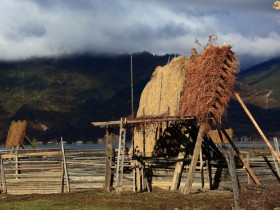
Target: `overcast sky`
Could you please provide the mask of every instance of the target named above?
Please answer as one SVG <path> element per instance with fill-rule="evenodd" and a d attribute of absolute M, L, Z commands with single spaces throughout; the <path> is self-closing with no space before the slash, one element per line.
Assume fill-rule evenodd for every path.
<path fill-rule="evenodd" d="M 244 58 L 256 59 L 251 62 L 256 63 L 273 57 L 280 56 L 280 10 L 273 9 L 274 0 L 214 0 L 208 1 L 200 0 L 80 0 L 1 0 L 0 11 L 0 60 L 23 59 L 35 56 L 57 56 L 66 54 L 90 52 L 99 53 L 129 53 L 147 51 L 155 54 L 176 53 L 184 54 L 188 56 L 191 48 L 196 47 L 201 50 L 195 43 L 195 38 L 205 45 L 209 35 L 217 35 L 219 44 L 226 42 L 231 45 L 241 60 L 241 68 L 247 62 Z"/>

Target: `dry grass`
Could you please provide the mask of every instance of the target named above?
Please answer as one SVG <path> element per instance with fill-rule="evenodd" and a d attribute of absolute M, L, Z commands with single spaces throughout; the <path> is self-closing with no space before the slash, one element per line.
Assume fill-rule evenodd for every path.
<path fill-rule="evenodd" d="M 8 132 L 6 143 L 6 147 L 12 147 L 19 146 L 23 144 L 23 141 L 25 137 L 25 133 L 27 126 L 28 122 L 25 120 L 21 121 L 16 121 L 18 122 L 12 121 L 10 128 Z"/>
<path fill-rule="evenodd" d="M 187 115 L 196 117 L 199 122 L 208 125 L 208 130 L 210 127 L 210 112 L 219 125 L 222 117 L 225 114 L 232 91 L 234 87 L 235 78 L 234 74 L 239 72 L 237 59 L 234 52 L 232 52 L 229 46 L 220 46 L 209 45 L 202 53 L 200 56 L 195 57 L 189 62 L 188 69 L 185 76 L 185 80 L 183 96 L 181 99 L 181 115 L 185 116 Z"/>

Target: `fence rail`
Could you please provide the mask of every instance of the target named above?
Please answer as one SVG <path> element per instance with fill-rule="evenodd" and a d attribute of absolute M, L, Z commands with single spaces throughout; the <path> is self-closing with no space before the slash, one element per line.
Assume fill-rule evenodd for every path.
<path fill-rule="evenodd" d="M 41 150 L 28 150 L 26 151 L 20 150 L 13 154 L 8 151 L 1 151 L 1 186 L 0 190 L 4 193 L 15 194 L 26 194 L 37 193 L 41 194 L 52 193 L 60 193 L 68 191 L 67 182 L 69 186 L 69 191 L 77 191 L 95 188 L 103 188 L 105 183 L 106 149 L 86 149 L 74 150 L 70 149 L 64 150 L 65 160 L 63 157 L 63 149 Z M 198 163 L 194 178 L 194 186 L 201 188 L 201 179 L 205 176 L 205 186 L 213 189 L 218 188 L 229 188 L 230 184 L 230 178 L 226 162 L 220 161 L 211 161 L 210 172 L 208 166 L 203 162 L 202 173 L 199 161 Z M 145 163 L 145 171 L 150 173 L 150 181 L 152 185 L 169 189 L 172 183 L 172 179 L 177 161 L 175 158 L 148 158 L 143 160 Z M 252 157 L 248 156 L 250 165 L 252 169 L 261 182 L 273 180 L 279 180 L 279 176 L 275 172 L 276 170 L 273 158 L 264 156 Z M 133 176 L 134 168 L 133 161 L 130 157 L 126 156 L 124 166 L 124 171 L 122 184 L 124 189 L 133 190 L 135 185 L 135 180 Z M 241 185 L 251 181 L 241 163 L 237 161 L 236 168 L 238 178 Z M 114 187 L 115 181 L 116 159 L 117 157 L 113 155 L 111 167 L 112 173 L 112 182 Z M 186 180 L 190 160 L 186 160 L 182 175 L 182 181 Z M 181 186 L 184 186 L 184 182 L 181 182 Z"/>

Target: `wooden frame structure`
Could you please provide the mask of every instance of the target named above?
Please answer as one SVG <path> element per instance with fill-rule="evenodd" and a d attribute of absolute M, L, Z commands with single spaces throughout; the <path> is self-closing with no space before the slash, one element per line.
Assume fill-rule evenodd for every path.
<path fill-rule="evenodd" d="M 117 186 L 116 190 L 117 194 L 120 194 L 122 186 L 123 161 L 123 157 L 124 153 L 123 149 L 125 145 L 125 136 L 123 133 L 127 126 L 133 126 L 139 124 L 147 123 L 166 122 L 174 122 L 178 123 L 190 120 L 194 120 L 195 118 L 191 116 L 177 116 L 175 117 L 165 116 L 148 119 L 130 119 L 122 118 L 118 121 L 98 122 L 92 122 L 91 124 L 94 126 L 105 127 L 107 130 L 113 127 L 120 127 L 119 148 L 118 152 L 117 167 Z M 195 170 L 198 162 L 199 156 L 202 163 L 202 154 L 201 149 L 203 138 L 205 134 L 205 125 L 200 125 L 192 158 L 184 188 L 182 192 L 184 194 L 190 194 L 192 186 Z M 222 136 L 226 137 L 227 142 L 229 142 L 235 152 L 237 156 L 241 161 L 249 176 L 251 177 L 255 184 L 260 185 L 260 182 L 241 153 L 223 127 L 219 127 L 219 134 L 222 141 Z M 274 159 L 280 162 L 280 158 L 265 136 L 242 100 L 238 93 L 234 92 L 235 97 L 242 107 L 255 127 L 262 137 L 265 142 L 268 146 Z M 181 175 L 183 168 L 183 161 L 177 163 L 174 173 L 171 188 L 173 190 L 177 190 L 180 184 L 179 180 L 181 179 L 180 175 Z M 106 178 L 105 189 L 108 190 L 112 189 L 112 174 L 110 162 L 106 162 Z M 134 180 L 134 189 L 141 190 L 139 179 L 142 179 L 142 185 L 147 185 L 143 179 L 146 175 L 140 173 L 142 177 L 136 178 L 136 183 Z M 111 161 L 110 152 L 112 146 L 112 142 L 106 138 L 106 150 L 108 147 L 108 152 L 106 151 L 107 161 Z M 180 152 L 178 158 L 183 158 L 184 160 L 185 154 Z M 133 167 L 141 165 L 142 164 L 137 163 Z M 136 171 L 140 169 L 136 167 Z M 201 181 L 204 183 L 204 180 Z"/>

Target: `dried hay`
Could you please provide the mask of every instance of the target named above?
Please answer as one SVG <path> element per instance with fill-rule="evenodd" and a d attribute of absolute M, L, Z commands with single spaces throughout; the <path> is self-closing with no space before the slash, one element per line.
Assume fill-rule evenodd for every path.
<path fill-rule="evenodd" d="M 221 140 L 218 130 L 210 130 L 209 132 L 208 130 L 208 135 L 209 135 L 211 139 L 215 144 L 220 143 L 229 143 L 225 135 L 221 132 L 220 131 L 222 139 L 223 140 Z M 231 139 L 232 139 L 233 135 L 233 130 L 231 129 L 225 129 L 226 132 Z"/>
<path fill-rule="evenodd" d="M 10 147 L 11 148 L 17 146 L 23 145 L 23 141 L 25 137 L 25 133 L 27 126 L 28 122 L 25 120 L 21 121 L 16 121 L 18 122 L 12 121 L 12 122 L 8 132 L 6 143 L 6 147 Z"/>
<path fill-rule="evenodd" d="M 234 74 L 239 73 L 238 62 L 236 58 L 235 53 L 231 51 L 229 46 L 224 45 L 220 47 L 211 44 L 203 51 L 201 55 L 196 57 L 189 62 L 188 69 L 185 76 L 184 92 L 181 101 L 181 115 L 186 116 L 195 116 L 200 123 L 206 125 L 208 131 L 210 128 L 210 123 L 209 119 L 212 117 L 216 119 L 217 123 L 221 125 L 221 117 L 225 114 L 232 91 L 234 87 L 235 78 Z"/>
<path fill-rule="evenodd" d="M 141 118 L 149 116 L 178 116 L 179 112 L 180 98 L 181 94 L 182 94 L 186 68 L 189 61 L 185 56 L 179 56 L 179 57 L 172 59 L 170 63 L 162 67 L 157 67 L 154 72 L 151 79 L 146 86 L 143 91 L 141 95 L 137 117 Z M 159 123 L 153 123 L 145 125 L 144 129 L 139 130 L 135 130 L 134 137 L 134 141 L 135 149 L 142 153 L 145 151 L 145 156 L 152 156 L 156 140 L 159 138 L 162 128 L 163 130 L 166 126 Z"/>

